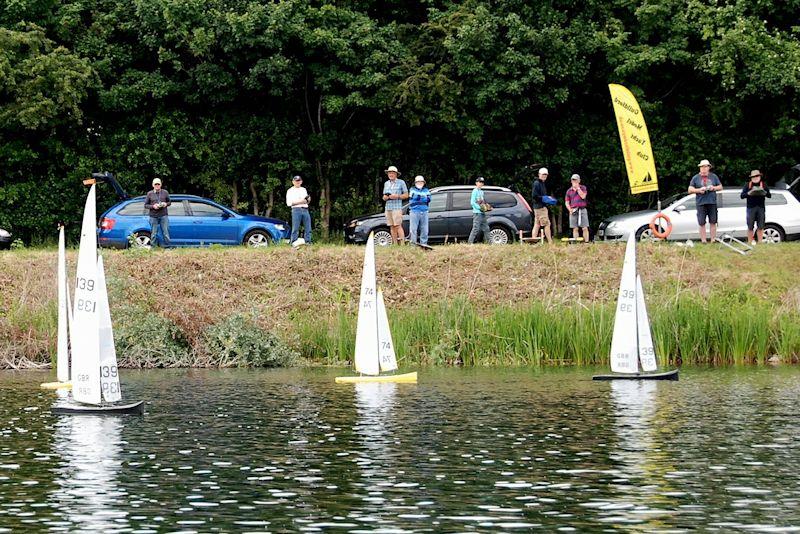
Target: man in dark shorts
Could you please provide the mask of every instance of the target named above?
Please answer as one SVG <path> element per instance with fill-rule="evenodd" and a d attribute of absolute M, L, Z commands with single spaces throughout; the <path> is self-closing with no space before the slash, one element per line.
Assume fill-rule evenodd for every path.
<path fill-rule="evenodd" d="M 710 228 L 710 238 L 712 242 L 716 239 L 717 223 L 717 203 L 716 192 L 722 190 L 722 185 L 717 175 L 710 172 L 711 165 L 708 159 L 704 159 L 698 165 L 699 169 L 699 173 L 692 177 L 688 190 L 690 194 L 696 194 L 696 203 L 697 217 L 701 242 L 706 243 L 706 221 L 708 221 Z"/>
<path fill-rule="evenodd" d="M 760 244 L 763 240 L 763 233 L 765 222 L 765 198 L 771 198 L 771 193 L 769 189 L 763 181 L 760 170 L 752 170 L 750 174 L 750 179 L 745 185 L 740 195 L 742 199 L 746 199 L 746 219 L 748 231 L 748 240 L 751 244 L 755 244 L 754 235 L 758 235 L 757 240 Z M 755 229 L 757 225 L 757 234 Z"/>

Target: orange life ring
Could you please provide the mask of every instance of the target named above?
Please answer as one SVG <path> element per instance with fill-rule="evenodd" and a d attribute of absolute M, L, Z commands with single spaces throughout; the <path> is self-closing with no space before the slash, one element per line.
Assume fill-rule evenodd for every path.
<path fill-rule="evenodd" d="M 669 236 L 671 232 L 673 227 L 671 221 L 668 216 L 662 213 L 663 212 L 658 212 L 651 220 L 649 224 L 650 229 L 652 234 L 656 237 L 660 239 L 665 239 Z M 659 225 L 657 227 L 656 222 L 660 219 L 664 220 L 666 224 L 666 229 L 663 231 L 660 230 Z"/>

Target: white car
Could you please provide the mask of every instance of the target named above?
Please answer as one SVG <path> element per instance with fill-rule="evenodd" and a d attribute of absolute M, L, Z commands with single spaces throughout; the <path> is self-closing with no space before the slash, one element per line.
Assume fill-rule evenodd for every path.
<path fill-rule="evenodd" d="M 764 232 L 764 242 L 775 243 L 787 240 L 800 239 L 800 202 L 789 189 L 773 189 L 771 198 L 766 198 L 766 222 Z M 668 198 L 663 204 L 662 213 L 668 216 L 672 224 L 672 230 L 667 239 L 675 240 L 699 239 L 695 200 L 695 194 L 679 194 Z M 725 188 L 717 194 L 718 216 L 718 235 L 728 234 L 741 239 L 747 239 L 746 212 L 746 200 L 740 198 L 741 188 Z M 649 239 L 653 237 L 649 224 L 657 210 L 646 210 L 614 216 L 603 221 L 598 228 L 597 237 L 604 240 L 625 240 L 632 231 L 640 239 Z"/>

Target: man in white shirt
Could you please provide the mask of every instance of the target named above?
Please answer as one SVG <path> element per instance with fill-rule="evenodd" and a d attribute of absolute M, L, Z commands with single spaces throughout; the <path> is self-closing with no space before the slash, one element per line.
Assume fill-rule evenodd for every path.
<path fill-rule="evenodd" d="M 310 198 L 306 190 L 302 185 L 302 179 L 299 175 L 292 178 L 293 186 L 287 190 L 286 199 L 286 204 L 291 208 L 292 216 L 292 222 L 290 243 L 294 244 L 297 240 L 299 235 L 300 225 L 302 224 L 304 228 L 304 239 L 306 244 L 311 244 L 311 219 L 309 211 L 309 206 Z"/>

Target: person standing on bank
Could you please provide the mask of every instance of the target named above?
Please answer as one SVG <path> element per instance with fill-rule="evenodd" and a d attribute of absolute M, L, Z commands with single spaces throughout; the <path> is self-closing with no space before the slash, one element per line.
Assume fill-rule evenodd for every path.
<path fill-rule="evenodd" d="M 409 191 L 404 181 L 399 179 L 400 171 L 394 166 L 390 166 L 385 170 L 388 180 L 384 183 L 383 195 L 383 199 L 386 203 L 385 210 L 385 215 L 393 240 L 394 244 L 401 244 L 406 239 L 402 225 L 402 201 L 409 198 Z"/>
<path fill-rule="evenodd" d="M 745 185 L 740 195 L 742 199 L 746 199 L 746 219 L 748 231 L 748 242 L 755 244 L 754 236 L 755 232 L 755 228 L 757 225 L 757 240 L 760 244 L 763 240 L 763 233 L 765 222 L 765 198 L 771 198 L 771 193 L 769 189 L 763 181 L 760 170 L 751 170 L 749 180 Z"/>
<path fill-rule="evenodd" d="M 162 183 L 160 178 L 155 178 L 152 182 L 153 189 L 146 194 L 145 203 L 145 209 L 149 209 L 149 221 L 151 229 L 150 236 L 150 240 L 151 246 L 154 246 L 157 240 L 157 232 L 160 227 L 161 237 L 159 241 L 162 247 L 166 248 L 170 247 L 168 208 L 171 204 L 168 191 L 162 188 Z"/>
<path fill-rule="evenodd" d="M 710 227 L 710 238 L 711 242 L 715 241 L 717 228 L 717 204 L 716 191 L 722 190 L 722 185 L 717 175 L 710 172 L 711 165 L 708 159 L 703 159 L 698 165 L 699 169 L 699 173 L 692 177 L 688 190 L 689 194 L 696 193 L 696 201 L 697 219 L 699 227 L 699 234 L 702 243 L 706 243 L 706 219 Z"/>
<path fill-rule="evenodd" d="M 419 175 L 415 177 L 414 185 L 410 190 L 409 196 L 410 236 L 410 242 L 427 245 L 428 241 L 429 225 L 429 206 L 431 199 L 431 195 L 429 190 L 425 185 L 425 180 L 423 176 Z"/>
<path fill-rule="evenodd" d="M 482 190 L 485 182 L 484 178 L 480 176 L 476 178 L 476 186 L 473 190 L 471 196 L 471 204 L 473 216 L 473 224 L 471 232 L 468 239 L 468 244 L 474 244 L 479 232 L 482 233 L 484 243 L 490 243 L 489 235 L 490 229 L 488 223 L 488 212 L 493 208 L 484 201 L 484 194 Z"/>
<path fill-rule="evenodd" d="M 588 195 L 586 186 L 580 184 L 582 178 L 577 174 L 571 175 L 571 186 L 567 191 L 565 197 L 565 203 L 569 216 L 569 223 L 575 240 L 579 237 L 579 230 L 582 230 L 583 238 L 583 242 L 589 242 L 589 225 L 588 212 L 587 208 L 588 204 L 587 197 Z"/>
<path fill-rule="evenodd" d="M 532 237 L 538 237 L 540 228 L 543 228 L 548 243 L 552 243 L 552 239 L 550 226 L 549 211 L 543 199 L 547 194 L 545 183 L 548 177 L 548 169 L 543 167 L 539 169 L 537 178 L 534 182 L 532 190 L 532 195 L 534 214 L 534 225 L 532 231 Z"/>
<path fill-rule="evenodd" d="M 301 223 L 304 229 L 304 238 L 305 244 L 311 244 L 311 219 L 309 209 L 310 196 L 302 185 L 303 181 L 301 176 L 297 175 L 292 178 L 292 187 L 287 190 L 286 197 L 286 205 L 291 208 L 292 220 L 290 243 L 294 244 L 298 239 Z"/>

